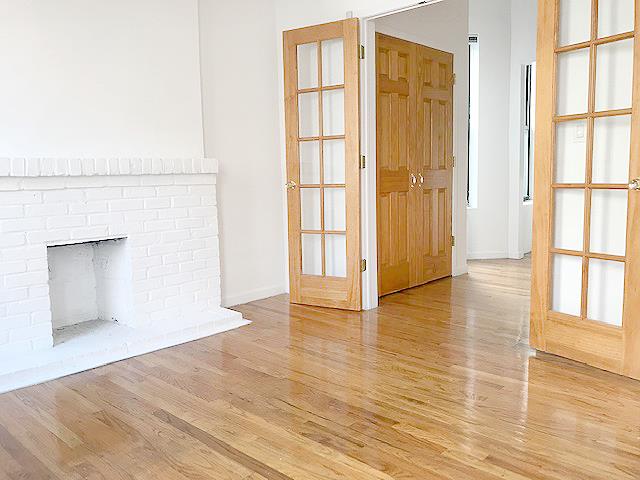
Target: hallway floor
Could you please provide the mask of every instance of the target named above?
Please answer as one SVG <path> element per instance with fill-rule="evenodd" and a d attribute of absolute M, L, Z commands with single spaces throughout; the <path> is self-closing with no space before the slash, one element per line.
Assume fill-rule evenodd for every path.
<path fill-rule="evenodd" d="M 375 312 L 354 313 L 291 305 L 284 295 L 237 307 L 254 324 L 237 330 L 0 396 L 0 479 L 337 479 L 480 479 L 640 479 L 640 383 L 527 348 L 528 317 L 529 261 L 471 261 L 469 275 L 444 280 L 386 297 Z"/>

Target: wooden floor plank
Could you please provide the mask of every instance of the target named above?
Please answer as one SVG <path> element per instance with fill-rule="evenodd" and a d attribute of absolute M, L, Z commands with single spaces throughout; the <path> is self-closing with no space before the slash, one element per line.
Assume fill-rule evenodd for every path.
<path fill-rule="evenodd" d="M 538 354 L 528 347 L 530 261 L 471 261 L 469 275 L 440 281 L 385 297 L 375 311 L 356 313 L 290 304 L 284 295 L 236 307 L 253 323 L 247 327 L 0 396 L 0 479 L 234 479 L 253 480 L 276 479 L 563 480 L 640 479 L 640 383 L 551 355 Z"/>

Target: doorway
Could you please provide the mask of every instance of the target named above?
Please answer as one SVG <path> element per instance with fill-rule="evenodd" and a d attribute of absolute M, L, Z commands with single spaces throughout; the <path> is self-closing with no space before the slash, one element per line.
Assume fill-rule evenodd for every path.
<path fill-rule="evenodd" d="M 380 297 L 451 275 L 451 249 L 452 245 L 451 216 L 453 158 L 453 54 L 377 32 L 376 36 L 377 202 L 378 288 Z"/>

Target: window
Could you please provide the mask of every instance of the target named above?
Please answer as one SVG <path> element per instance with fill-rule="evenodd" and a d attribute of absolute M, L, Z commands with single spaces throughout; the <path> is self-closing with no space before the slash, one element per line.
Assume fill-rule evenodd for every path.
<path fill-rule="evenodd" d="M 469 38 L 469 112 L 468 135 L 468 167 L 467 190 L 467 204 L 469 208 L 476 208 L 478 197 L 478 137 L 479 87 L 479 44 L 477 35 L 471 35 Z"/>
<path fill-rule="evenodd" d="M 524 101 L 523 105 L 524 109 L 523 120 L 523 145 L 522 149 L 523 153 L 523 201 L 526 202 L 533 200 L 534 160 L 534 148 L 535 118 L 535 77 L 536 67 L 535 62 L 524 67 Z"/>

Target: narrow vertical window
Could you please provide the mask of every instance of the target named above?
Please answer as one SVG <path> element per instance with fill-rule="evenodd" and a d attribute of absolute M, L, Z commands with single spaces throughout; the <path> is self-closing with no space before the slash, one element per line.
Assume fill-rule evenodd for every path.
<path fill-rule="evenodd" d="M 477 192 L 478 186 L 478 140 L 479 136 L 478 125 L 479 103 L 479 44 L 477 35 L 471 35 L 469 38 L 469 112 L 468 135 L 468 167 L 467 190 L 467 203 L 469 208 L 476 208 L 478 196 Z"/>
<path fill-rule="evenodd" d="M 526 202 L 533 200 L 534 152 L 535 112 L 535 74 L 536 69 L 535 62 L 524 67 L 524 99 L 523 106 L 524 108 L 523 121 L 523 201 Z"/>

